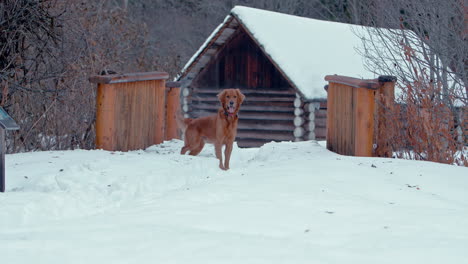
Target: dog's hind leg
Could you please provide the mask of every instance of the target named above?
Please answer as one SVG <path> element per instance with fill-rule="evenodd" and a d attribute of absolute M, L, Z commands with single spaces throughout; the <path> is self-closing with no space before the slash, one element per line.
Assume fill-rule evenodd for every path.
<path fill-rule="evenodd" d="M 190 150 L 189 155 L 193 155 L 194 156 L 199 154 L 203 148 L 205 143 L 203 142 L 205 141 L 201 140 L 198 145 L 198 146 Z"/>
<path fill-rule="evenodd" d="M 187 146 L 183 146 L 185 147 L 182 147 L 180 154 L 184 155 L 189 149 L 189 147 Z"/>

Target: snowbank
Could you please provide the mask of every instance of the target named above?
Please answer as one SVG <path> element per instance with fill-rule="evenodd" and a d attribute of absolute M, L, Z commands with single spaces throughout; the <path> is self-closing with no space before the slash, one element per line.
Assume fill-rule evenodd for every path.
<path fill-rule="evenodd" d="M 41 152 L 7 155 L 7 192 L 0 194 L 0 255 L 4 263 L 257 263 L 462 263 L 468 256 L 468 230 L 464 228 L 468 214 L 468 168 L 426 162 L 389 159 L 346 157 L 328 151 L 314 141 L 273 143 L 254 149 L 234 149 L 230 171 L 225 172 L 218 169 L 212 146 L 207 146 L 199 157 L 178 155 L 182 141 L 172 141 L 143 150 L 124 153 L 95 150 Z"/>

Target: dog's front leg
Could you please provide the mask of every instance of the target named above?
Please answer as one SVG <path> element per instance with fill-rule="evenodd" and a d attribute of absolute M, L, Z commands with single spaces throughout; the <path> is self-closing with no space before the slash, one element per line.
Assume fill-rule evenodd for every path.
<path fill-rule="evenodd" d="M 225 155 L 224 156 L 225 160 L 224 165 L 224 169 L 227 170 L 229 169 L 229 165 L 231 153 L 233 148 L 233 144 L 232 142 L 227 144 L 226 143 L 225 153 L 224 153 Z"/>
<path fill-rule="evenodd" d="M 225 170 L 224 165 L 223 167 L 222 156 L 222 144 L 216 143 L 215 144 L 215 149 L 216 157 L 219 161 L 219 167 L 224 170 Z"/>

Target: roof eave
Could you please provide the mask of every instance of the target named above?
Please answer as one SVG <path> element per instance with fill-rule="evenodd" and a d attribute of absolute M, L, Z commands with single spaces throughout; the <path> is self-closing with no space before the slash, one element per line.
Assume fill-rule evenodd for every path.
<path fill-rule="evenodd" d="M 264 48 L 264 47 L 255 37 L 249 29 L 238 15 L 231 11 L 230 15 L 236 18 L 240 25 L 245 31 L 249 36 L 257 45 L 262 51 L 268 59 L 286 80 L 288 81 L 295 91 L 297 93 L 303 98 L 307 101 L 311 101 L 315 98 L 307 98 L 300 90 L 294 82 L 282 69 Z"/>
<path fill-rule="evenodd" d="M 234 18 L 229 14 L 222 23 L 213 31 L 211 35 L 191 58 L 180 72 L 175 79 L 175 81 L 183 81 L 187 75 L 199 61 L 201 57 L 203 57 L 210 48 L 219 38 L 226 28 L 228 28 L 231 22 Z"/>

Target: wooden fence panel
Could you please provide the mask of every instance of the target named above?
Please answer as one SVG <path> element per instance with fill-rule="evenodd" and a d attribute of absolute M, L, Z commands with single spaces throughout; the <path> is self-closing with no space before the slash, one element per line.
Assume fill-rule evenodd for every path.
<path fill-rule="evenodd" d="M 148 73 L 141 73 L 118 75 L 113 75 L 95 76 L 90 78 L 91 82 L 98 83 L 96 119 L 96 148 L 99 148 L 112 151 L 118 150 L 123 151 L 142 149 L 152 145 L 161 143 L 165 138 L 165 134 L 166 122 L 175 123 L 173 120 L 168 120 L 166 113 L 166 90 L 165 81 L 168 77 L 168 73 L 154 72 Z M 176 119 L 174 114 L 171 119 Z"/>
<path fill-rule="evenodd" d="M 382 116 L 375 117 L 380 112 L 376 110 L 376 100 L 381 97 L 376 96 L 376 92 L 381 89 L 382 97 L 387 108 L 391 106 L 394 102 L 394 87 L 396 79 L 390 76 L 383 76 L 375 80 L 363 80 L 347 77 L 334 75 L 332 76 L 326 76 L 325 80 L 329 81 L 328 89 L 327 108 L 327 149 L 343 155 L 364 156 L 372 156 L 373 152 L 373 146 L 375 142 L 374 130 L 375 122 L 377 122 L 383 131 L 385 121 Z M 378 144 L 385 146 L 384 132 L 378 132 L 380 136 Z"/>

